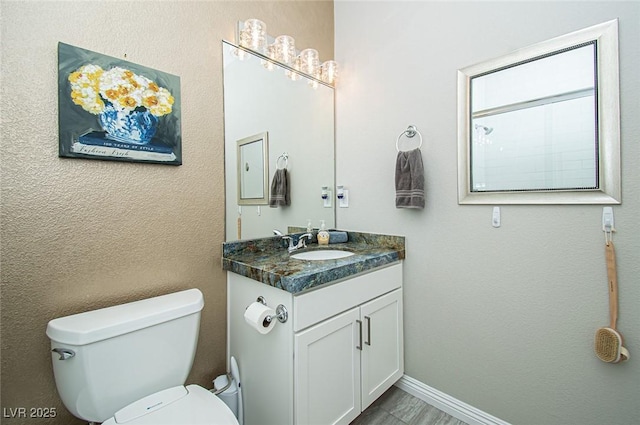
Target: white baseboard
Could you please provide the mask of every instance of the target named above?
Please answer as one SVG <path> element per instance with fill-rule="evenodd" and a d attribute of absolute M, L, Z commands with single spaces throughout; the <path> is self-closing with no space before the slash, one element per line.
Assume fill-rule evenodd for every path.
<path fill-rule="evenodd" d="M 406 375 L 394 384 L 399 388 L 458 419 L 470 425 L 511 425 L 504 421 L 478 409 Z"/>

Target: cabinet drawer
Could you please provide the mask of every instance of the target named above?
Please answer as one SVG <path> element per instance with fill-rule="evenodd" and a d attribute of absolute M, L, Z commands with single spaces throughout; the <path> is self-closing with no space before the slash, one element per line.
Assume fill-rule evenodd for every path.
<path fill-rule="evenodd" d="M 402 286 L 402 262 L 393 265 L 354 277 L 312 291 L 298 296 L 294 296 L 293 321 L 294 332 L 298 331 L 391 291 Z"/>

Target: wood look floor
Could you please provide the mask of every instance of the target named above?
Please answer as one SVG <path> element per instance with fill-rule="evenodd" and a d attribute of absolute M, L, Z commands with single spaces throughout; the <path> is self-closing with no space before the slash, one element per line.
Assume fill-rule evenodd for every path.
<path fill-rule="evenodd" d="M 349 425 L 468 425 L 463 422 L 438 409 L 394 386 L 388 390 Z"/>

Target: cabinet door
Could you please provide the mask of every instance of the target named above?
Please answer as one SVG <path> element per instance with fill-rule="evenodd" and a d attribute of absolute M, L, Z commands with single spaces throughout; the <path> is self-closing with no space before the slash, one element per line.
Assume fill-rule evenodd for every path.
<path fill-rule="evenodd" d="M 363 411 L 398 380 L 404 374 L 403 343 L 402 289 L 398 289 L 388 294 L 375 299 L 361 306 L 361 313 L 363 324 L 364 341 L 362 353 L 362 407 Z"/>
<path fill-rule="evenodd" d="M 361 401 L 360 378 L 360 352 L 359 348 L 362 324 L 359 320 L 359 308 L 354 308 L 295 335 L 295 373 L 295 404 L 294 413 L 296 425 L 313 425 L 348 424 L 360 414 Z"/>

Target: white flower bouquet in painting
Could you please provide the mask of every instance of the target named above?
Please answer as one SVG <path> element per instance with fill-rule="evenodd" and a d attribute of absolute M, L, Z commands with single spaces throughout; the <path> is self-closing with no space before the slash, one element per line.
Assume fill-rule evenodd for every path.
<path fill-rule="evenodd" d="M 101 126 L 111 139 L 125 143 L 144 144 L 149 143 L 156 133 L 158 118 L 171 113 L 174 99 L 170 92 L 145 76 L 138 75 L 127 69 L 115 67 L 105 71 L 100 66 L 89 64 L 81 67 L 70 74 L 68 78 L 71 88 L 71 98 L 74 103 L 82 107 L 85 111 L 98 116 Z"/>

